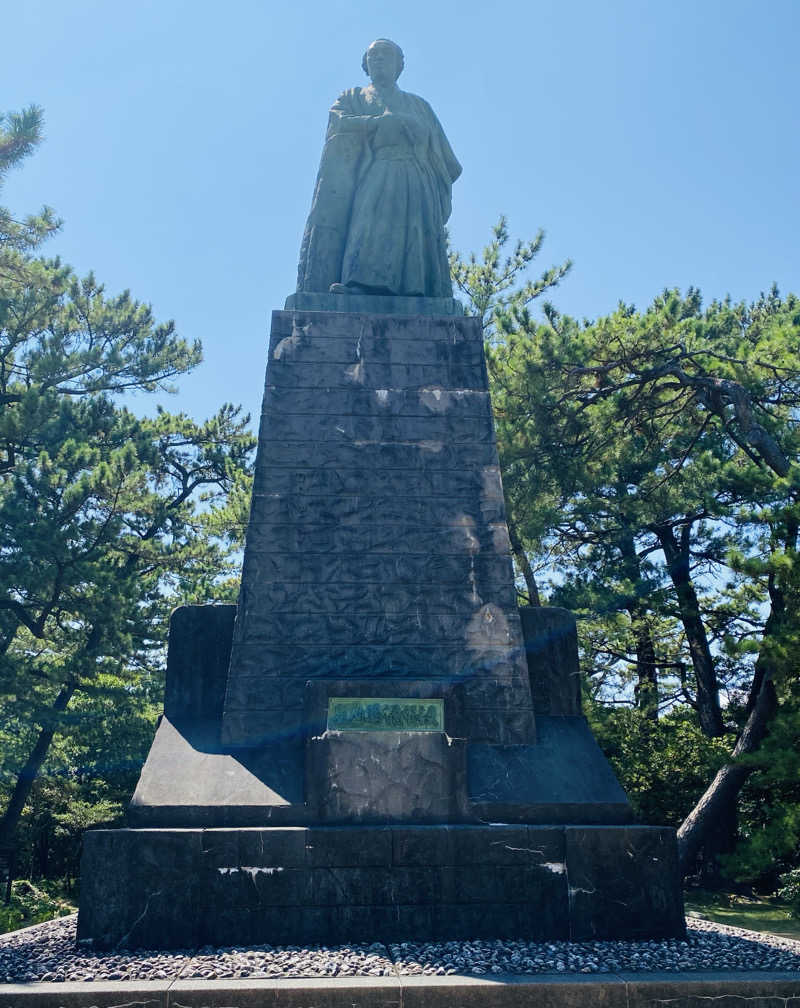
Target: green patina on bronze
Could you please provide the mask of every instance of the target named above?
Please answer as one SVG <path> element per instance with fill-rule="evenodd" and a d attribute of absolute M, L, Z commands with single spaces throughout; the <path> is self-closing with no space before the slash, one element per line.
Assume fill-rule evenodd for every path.
<path fill-rule="evenodd" d="M 333 731 L 400 731 L 433 732 L 444 730 L 443 699 L 375 698 L 335 698 L 329 698 L 327 729 Z"/>
<path fill-rule="evenodd" d="M 362 67 L 371 79 L 369 85 L 345 90 L 330 109 L 328 130 L 300 253 L 297 292 L 446 299 L 452 307 L 443 307 L 448 314 L 461 312 L 453 305 L 445 226 L 451 211 L 451 190 L 462 169 L 433 110 L 423 98 L 401 90 L 396 84 L 405 63 L 401 48 L 389 39 L 376 39 L 365 52 Z M 353 311 L 384 312 L 382 307 L 349 308 Z"/>

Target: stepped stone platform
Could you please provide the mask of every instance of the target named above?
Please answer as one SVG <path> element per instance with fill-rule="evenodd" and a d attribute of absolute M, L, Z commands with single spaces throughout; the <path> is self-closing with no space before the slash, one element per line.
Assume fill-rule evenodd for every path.
<path fill-rule="evenodd" d="M 185 606 L 172 614 L 165 709 L 128 813 L 128 829 L 87 832 L 84 842 L 78 938 L 99 948 L 276 942 L 290 943 L 518 936 L 539 939 L 682 937 L 685 933 L 674 830 L 633 826 L 630 805 L 581 714 L 575 622 L 563 609 L 518 610 L 480 322 L 460 315 L 367 314 L 299 309 L 274 313 L 239 606 Z"/>

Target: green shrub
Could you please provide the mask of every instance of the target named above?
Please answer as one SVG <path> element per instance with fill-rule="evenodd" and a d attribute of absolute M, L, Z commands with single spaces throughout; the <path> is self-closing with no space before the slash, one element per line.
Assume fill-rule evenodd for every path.
<path fill-rule="evenodd" d="M 63 885 L 59 882 L 43 880 L 35 884 L 26 880 L 16 880 L 13 884 L 10 904 L 0 903 L 0 933 L 5 933 L 75 912 L 76 906 L 66 899 L 63 892 Z"/>
<path fill-rule="evenodd" d="M 800 868 L 794 868 L 780 877 L 779 881 L 781 885 L 778 891 L 777 895 L 788 903 L 790 911 L 794 917 L 800 919 Z"/>

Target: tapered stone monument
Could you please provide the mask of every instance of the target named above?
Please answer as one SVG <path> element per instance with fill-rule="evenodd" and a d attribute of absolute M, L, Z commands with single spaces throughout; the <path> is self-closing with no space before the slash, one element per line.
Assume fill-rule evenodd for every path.
<path fill-rule="evenodd" d="M 681 936 L 684 930 L 674 830 L 631 825 L 631 808 L 581 714 L 575 622 L 563 609 L 518 610 L 479 319 L 464 316 L 447 277 L 444 230 L 458 163 L 428 103 L 396 88 L 403 55 L 394 43 L 378 39 L 363 58 L 372 84 L 343 93 L 334 106 L 301 253 L 298 290 L 272 318 L 253 496 L 238 606 L 187 606 L 174 611 L 170 630 L 165 711 L 128 813 L 128 828 L 85 834 L 79 937 L 102 946 L 186 947 L 199 944 L 336 942 L 469 937 L 589 938 Z"/>

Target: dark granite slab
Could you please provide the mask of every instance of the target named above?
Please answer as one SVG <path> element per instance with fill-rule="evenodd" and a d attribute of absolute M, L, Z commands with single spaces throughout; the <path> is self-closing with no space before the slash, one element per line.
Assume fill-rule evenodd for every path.
<path fill-rule="evenodd" d="M 632 811 L 625 795 L 583 717 L 563 717 L 537 716 L 537 744 L 532 746 L 499 746 L 487 744 L 470 746 L 468 755 L 469 795 L 475 811 L 483 819 L 492 821 L 574 823 L 626 823 L 632 819 Z"/>
<path fill-rule="evenodd" d="M 575 940 L 592 940 L 599 937 L 642 939 L 666 938 L 681 935 L 685 926 L 681 882 L 674 831 L 670 828 L 632 826 L 628 827 L 569 827 L 565 829 L 567 870 L 569 881 L 571 930 Z"/>
<path fill-rule="evenodd" d="M 679 887 L 674 887 L 675 831 L 640 827 L 583 828 L 434 825 L 430 826 L 223 830 L 99 830 L 86 833 L 82 869 L 92 898 L 81 904 L 79 938 L 103 947 L 185 947 L 199 944 L 344 942 L 493 937 L 584 940 L 589 938 L 640 937 L 657 916 L 657 936 L 682 937 L 685 931 Z"/>

